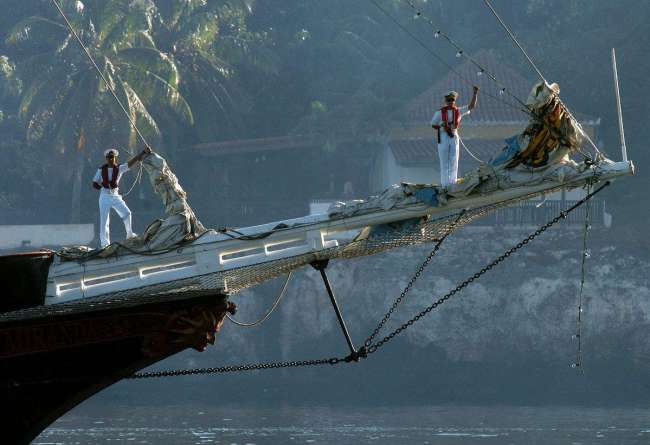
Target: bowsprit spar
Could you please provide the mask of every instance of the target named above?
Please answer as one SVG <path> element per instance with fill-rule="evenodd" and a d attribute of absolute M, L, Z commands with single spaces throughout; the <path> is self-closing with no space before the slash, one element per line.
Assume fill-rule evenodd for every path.
<path fill-rule="evenodd" d="M 407 327 L 402 327 L 380 340 L 375 338 L 448 236 L 457 229 L 500 208 L 564 189 L 587 188 L 586 196 L 439 299 L 409 322 L 409 326 L 503 261 L 599 192 L 611 179 L 632 174 L 634 169 L 631 161 L 612 162 L 598 149 L 559 97 L 559 87 L 547 82 L 535 66 L 541 78 L 525 100 L 515 97 L 489 70 L 468 56 L 459 44 L 440 30 L 410 0 L 404 0 L 415 9 L 417 19 L 424 19 L 434 27 L 434 36 L 452 45 L 458 57 L 465 57 L 477 65 L 477 75 L 484 75 L 498 85 L 499 93 L 487 96 L 503 101 L 505 96 L 516 98 L 518 108 L 529 115 L 529 123 L 523 132 L 506 140 L 505 146 L 477 169 L 466 174 L 460 183 L 444 188 L 433 184 L 396 184 L 377 196 L 333 205 L 326 213 L 250 227 L 209 230 L 202 226 L 187 203 L 185 193 L 164 160 L 156 155 L 146 158 L 143 164 L 155 189 L 162 197 L 166 207 L 166 218 L 151 225 L 141 237 L 113 244 L 102 250 L 66 249 L 56 253 L 49 271 L 43 305 L 0 315 L 0 320 L 16 320 L 52 314 L 96 310 L 193 297 L 200 294 L 233 293 L 311 264 L 321 271 L 351 351 L 345 362 L 373 352 Z M 327 280 L 325 269 L 328 261 L 376 254 L 392 249 L 430 242 L 436 243 L 431 253 L 359 352 L 351 342 Z M 532 61 L 486 0 L 487 4 L 532 65 Z M 66 19 L 69 28 L 92 61 L 91 56 Z M 307 365 L 319 365 L 342 360 L 315 360 Z M 583 161 L 573 160 L 574 155 L 583 156 Z M 290 362 L 289 366 L 300 366 L 302 362 Z M 374 0 L 369 0 L 387 14 Z M 228 366 L 225 372 L 236 370 Z"/>

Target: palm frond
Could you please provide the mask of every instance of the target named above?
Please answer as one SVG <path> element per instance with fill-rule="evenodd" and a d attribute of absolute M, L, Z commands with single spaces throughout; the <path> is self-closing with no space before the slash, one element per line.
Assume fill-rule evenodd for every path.
<path fill-rule="evenodd" d="M 133 66 L 124 66 L 124 71 L 122 75 L 127 82 L 137 93 L 142 102 L 148 105 L 156 105 L 161 107 L 170 109 L 173 113 L 184 121 L 190 124 L 194 123 L 193 113 L 189 104 L 177 88 L 172 85 L 165 79 L 150 71 Z"/>
<path fill-rule="evenodd" d="M 185 16 L 178 25 L 175 31 L 177 45 L 186 50 L 192 50 L 196 49 L 207 50 L 213 45 L 214 41 L 218 38 L 221 28 L 221 19 L 214 13 L 206 11 L 201 12 Z"/>
<path fill-rule="evenodd" d="M 153 48 L 128 48 L 120 51 L 117 55 L 120 62 L 133 67 L 139 70 L 151 72 L 162 78 L 174 88 L 178 88 L 179 80 L 179 74 L 176 65 L 172 59 L 164 53 Z"/>
<path fill-rule="evenodd" d="M 179 22 L 189 15 L 191 15 L 198 9 L 205 7 L 206 3 L 205 0 L 170 0 L 166 2 L 162 2 L 158 7 L 165 25 L 171 28 L 178 26 Z"/>
<path fill-rule="evenodd" d="M 149 111 L 139 96 L 127 82 L 120 82 L 128 99 L 131 118 L 142 132 L 149 133 L 154 135 L 160 138 L 161 133 L 156 121 L 151 115 Z M 129 147 L 135 147 L 137 142 L 135 129 L 130 125 Z"/>
<path fill-rule="evenodd" d="M 39 74 L 29 78 L 21 76 L 24 80 L 26 86 L 19 105 L 19 117 L 23 120 L 28 120 L 30 115 L 34 114 L 36 110 L 48 108 L 58 95 L 64 92 L 70 87 L 69 82 L 71 75 L 65 72 L 65 67 L 61 66 L 53 66 L 41 71 Z"/>
<path fill-rule="evenodd" d="M 141 33 L 145 32 L 151 34 L 153 31 L 153 21 L 156 9 L 153 2 L 145 0 L 137 2 L 128 2 L 125 13 L 124 8 L 124 0 L 107 3 L 115 3 L 113 7 L 107 6 L 107 15 L 114 15 L 110 20 L 106 19 L 108 23 L 105 30 L 98 33 L 97 41 L 98 45 L 105 50 L 110 50 L 114 52 L 127 48 L 135 46 L 135 41 Z"/>
<path fill-rule="evenodd" d="M 7 34 L 5 41 L 9 45 L 15 45 L 31 41 L 36 41 L 40 44 L 47 43 L 54 45 L 67 35 L 68 31 L 66 27 L 62 24 L 45 17 L 37 16 L 32 16 L 21 21 L 12 27 Z"/>
<path fill-rule="evenodd" d="M 103 6 L 98 5 L 92 9 L 96 11 L 96 31 L 97 39 L 96 44 L 102 46 L 107 38 L 114 30 L 125 18 L 128 14 L 128 3 L 124 1 L 119 0 L 115 1 L 103 1 Z"/>

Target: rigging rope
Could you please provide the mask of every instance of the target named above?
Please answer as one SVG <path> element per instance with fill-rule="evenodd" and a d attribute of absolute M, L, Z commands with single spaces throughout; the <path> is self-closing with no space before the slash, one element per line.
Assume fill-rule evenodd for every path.
<path fill-rule="evenodd" d="M 128 196 L 138 183 L 142 182 L 141 181 L 143 170 L 143 166 L 142 162 L 140 162 L 138 172 L 131 186 L 128 191 L 124 194 L 121 196 L 125 197 Z"/>
<path fill-rule="evenodd" d="M 482 160 L 473 154 L 468 148 L 465 144 L 463 139 L 461 138 L 459 133 L 457 133 L 457 136 L 459 139 L 460 144 L 462 145 L 466 152 L 480 164 L 486 164 L 486 162 Z"/>
<path fill-rule="evenodd" d="M 549 84 L 541 71 L 533 61 L 519 42 L 514 34 L 508 26 L 502 19 L 493 7 L 489 0 L 483 0 L 486 5 L 497 19 L 503 28 L 514 43 L 520 50 L 531 66 L 537 73 L 541 80 L 547 85 Z M 597 146 L 583 129 L 581 125 L 571 112 L 564 102 L 563 102 L 558 95 L 557 97 L 564 109 L 581 133 L 588 141 L 598 156 L 601 153 Z"/>
<path fill-rule="evenodd" d="M 583 239 L 581 265 L 581 277 L 578 295 L 577 315 L 576 324 L 576 332 L 574 336 L 577 340 L 576 361 L 571 366 L 580 370 L 581 373 L 584 374 L 584 369 L 582 363 L 582 323 L 583 301 L 583 293 L 586 276 L 586 261 L 589 257 L 589 252 L 587 247 L 588 233 L 591 228 L 590 219 L 591 207 L 590 202 L 587 202 L 585 209 L 585 219 L 583 233 Z M 591 193 L 591 182 L 587 184 L 587 194 Z"/>
<path fill-rule="evenodd" d="M 376 343 L 371 342 L 380 329 L 375 329 L 369 338 L 371 344 L 367 348 L 365 342 L 356 355 L 352 354 L 346 357 L 296 361 L 273 362 L 217 367 L 139 372 L 125 378 L 129 379 L 139 379 L 227 373 L 243 371 L 316 366 L 356 362 L 361 358 L 365 358 L 370 354 L 375 352 L 392 339 L 408 328 L 463 289 L 509 257 L 518 250 L 527 245 L 531 241 L 561 220 L 566 218 L 568 214 L 587 202 L 595 195 L 610 184 L 609 180 L 601 186 L 549 221 L 476 273 L 461 283 L 449 292 L 395 330 Z M 388 313 L 392 313 L 397 304 L 393 303 Z M 391 316 L 387 314 L 383 317 L 387 320 Z M 381 321 L 380 328 L 386 323 Z"/>
<path fill-rule="evenodd" d="M 520 50 L 534 70 L 535 70 L 542 81 L 546 84 L 548 84 L 544 76 L 536 65 L 519 42 L 515 36 L 505 22 L 501 18 L 491 4 L 489 0 L 484 0 L 484 2 L 489 9 L 496 18 L 514 43 Z"/>
<path fill-rule="evenodd" d="M 84 44 L 70 22 L 62 9 L 56 0 L 51 0 L 54 5 L 62 17 L 71 33 L 75 38 L 96 70 L 106 86 L 124 113 L 133 129 L 134 129 L 144 145 L 149 146 L 148 142 L 140 131 L 135 121 L 128 112 L 118 97 L 112 85 L 108 81 L 96 63 L 90 52 Z M 136 184 L 141 182 L 143 170 L 142 162 L 140 163 L 138 172 L 134 181 L 130 188 L 123 196 L 125 197 L 129 195 L 134 188 Z M 134 154 L 129 150 L 131 155 Z"/>
<path fill-rule="evenodd" d="M 137 126 L 136 122 L 132 118 L 118 97 L 112 85 L 108 81 L 92 56 L 90 52 L 84 44 L 70 22 L 62 9 L 56 0 L 51 0 L 54 5 L 57 9 L 65 22 L 70 32 L 75 38 L 98 73 L 126 116 L 132 126 L 142 141 L 145 146 L 149 145 Z"/>
<path fill-rule="evenodd" d="M 499 94 L 503 94 L 507 93 L 517 101 L 524 108 L 520 108 L 485 91 L 484 94 L 524 113 L 538 120 L 538 118 L 519 97 L 510 92 L 496 77 L 496 76 L 470 56 L 468 56 L 460 44 L 438 28 L 431 19 L 424 15 L 420 9 L 414 4 L 412 0 L 400 0 L 407 3 L 416 13 L 415 18 L 422 18 L 435 30 L 434 35 L 435 38 L 442 37 L 457 50 L 457 57 L 464 57 L 481 70 L 477 74 L 478 76 L 485 74 L 501 88 Z M 374 0 L 369 0 L 372 4 L 389 18 L 394 23 L 420 45 L 453 72 L 462 80 L 470 84 L 474 84 L 457 70 L 447 63 L 437 54 L 392 16 Z M 522 52 L 526 58 L 545 84 L 548 84 L 544 76 L 525 51 L 509 28 L 494 9 L 488 0 L 484 0 L 492 12 L 499 21 L 516 45 Z M 594 150 L 596 159 L 601 159 L 603 156 L 600 150 L 590 137 L 584 130 L 582 126 L 559 96 L 555 95 L 562 107 L 581 134 L 589 143 Z M 481 162 L 464 144 L 462 145 L 470 155 L 479 162 Z M 587 159 L 592 160 L 590 156 L 583 153 L 579 146 L 575 149 Z"/>
<path fill-rule="evenodd" d="M 281 291 L 273 304 L 263 317 L 256 321 L 251 323 L 242 322 L 234 319 L 230 314 L 226 313 L 226 317 L 233 323 L 238 326 L 245 327 L 254 327 L 259 325 L 266 321 L 275 310 L 278 306 L 280 302 L 284 295 L 293 272 L 291 270 L 287 275 Z"/>
<path fill-rule="evenodd" d="M 520 105 L 524 107 L 523 112 L 530 115 L 531 113 L 523 100 L 513 93 L 503 84 L 497 79 L 496 75 L 491 72 L 476 60 L 467 54 L 463 47 L 447 34 L 437 27 L 431 19 L 423 14 L 421 10 L 414 4 L 412 0 L 400 0 L 407 3 L 416 13 L 415 18 L 422 18 L 431 26 L 434 31 L 434 37 L 439 38 L 441 37 L 446 40 L 449 44 L 455 48 L 457 57 L 463 57 L 472 63 L 478 70 L 477 75 L 480 76 L 484 74 L 499 86 L 500 90 L 499 94 L 507 94 L 516 100 Z"/>
<path fill-rule="evenodd" d="M 472 81 L 463 75 L 456 69 L 435 52 L 426 44 L 391 15 L 386 9 L 382 7 L 374 0 L 369 0 L 373 5 L 385 15 L 397 26 L 416 42 L 431 55 L 452 72 L 457 75 L 459 79 L 470 85 L 475 85 Z M 531 113 L 522 101 L 512 94 L 505 88 L 501 88 L 499 95 L 507 93 L 517 100 L 524 108 L 504 100 L 500 97 L 484 91 L 483 94 L 512 108 L 522 112 L 531 116 Z M 481 68 L 483 73 L 488 73 L 485 69 Z M 470 60 L 473 60 L 469 56 L 465 56 Z M 462 50 L 460 54 L 464 54 Z"/>

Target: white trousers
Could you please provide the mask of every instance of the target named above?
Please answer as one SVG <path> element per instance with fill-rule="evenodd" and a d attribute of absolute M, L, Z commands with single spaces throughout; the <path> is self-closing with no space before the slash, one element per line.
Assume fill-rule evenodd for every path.
<path fill-rule="evenodd" d="M 110 244 L 110 212 L 111 208 L 115 210 L 123 221 L 125 228 L 127 238 L 128 238 L 134 235 L 132 231 L 132 214 L 125 202 L 119 194 L 100 193 L 99 201 L 100 217 L 99 235 L 101 248 L 104 248 Z"/>
<path fill-rule="evenodd" d="M 438 145 L 438 151 L 440 163 L 441 185 L 444 187 L 457 183 L 458 172 L 459 152 L 460 144 L 458 134 L 451 138 L 441 129 L 440 142 Z"/>

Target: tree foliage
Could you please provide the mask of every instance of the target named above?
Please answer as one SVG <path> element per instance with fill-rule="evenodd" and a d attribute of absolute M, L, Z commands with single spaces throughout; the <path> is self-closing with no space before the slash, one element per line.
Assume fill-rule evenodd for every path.
<path fill-rule="evenodd" d="M 127 143 L 130 148 L 136 146 L 136 133 L 122 114 L 122 110 L 110 93 L 112 89 L 128 113 L 147 137 L 160 137 L 160 129 L 155 116 L 169 110 L 187 122 L 192 122 L 193 117 L 189 105 L 178 89 L 180 81 L 176 64 L 171 57 L 157 49 L 152 37 L 155 6 L 151 1 L 132 2 L 124 0 L 106 2 L 92 1 L 63 1 L 63 7 L 73 27 L 89 50 L 105 80 L 99 78 L 93 66 L 62 22 L 55 16 L 31 16 L 17 23 L 7 35 L 5 42 L 19 54 L 18 73 L 25 87 L 19 107 L 19 116 L 26 123 L 28 141 L 45 143 L 59 153 L 84 152 L 89 142 L 96 148 L 108 143 Z"/>
<path fill-rule="evenodd" d="M 327 150 L 336 149 L 338 141 L 351 138 L 372 138 L 389 130 L 394 110 L 422 91 L 449 70 L 396 24 L 395 20 L 453 67 L 456 62 L 455 49 L 432 37 L 431 26 L 415 16 L 407 0 L 347 1 L 279 0 L 59 0 L 131 116 L 148 136 L 172 153 L 176 147 L 201 142 L 294 134 L 317 134 L 323 136 Z M 38 0 L 7 0 L 2 4 L 13 13 L 0 16 L 0 107 L 5 131 L 14 135 L 20 121 L 25 126 L 24 139 L 15 149 L 22 151 L 27 144 L 48 158 L 59 152 L 62 160 L 93 158 L 106 144 L 135 145 L 137 140 L 124 116 L 49 2 Z M 646 139 L 647 126 L 640 117 L 649 111 L 644 92 L 650 8 L 645 2 L 592 0 L 491 0 L 550 81 L 559 81 L 565 101 L 578 111 L 602 118 L 604 147 L 613 153 L 617 144 L 608 49 L 618 47 L 623 101 L 632 158 L 647 161 L 645 151 L 634 152 Z M 472 1 L 412 0 L 434 23 L 461 43 L 469 54 L 489 47 L 523 72 L 535 76 L 483 3 Z M 389 13 L 388 18 L 374 3 Z"/>

